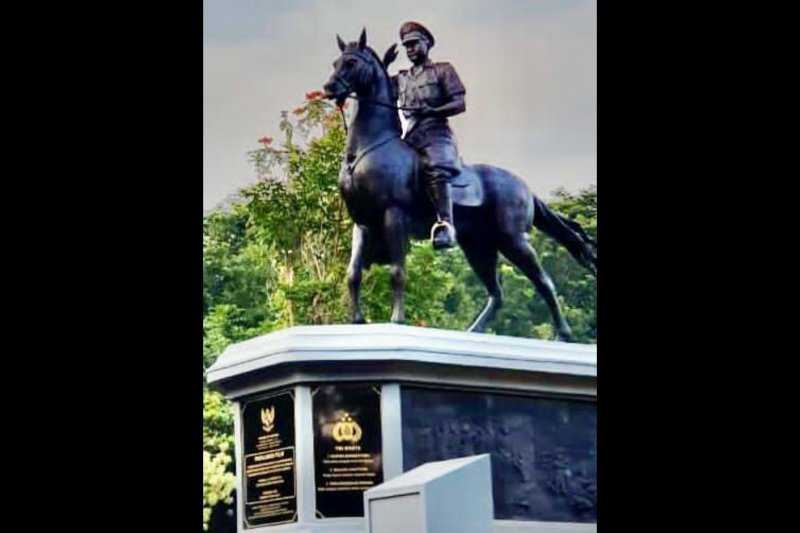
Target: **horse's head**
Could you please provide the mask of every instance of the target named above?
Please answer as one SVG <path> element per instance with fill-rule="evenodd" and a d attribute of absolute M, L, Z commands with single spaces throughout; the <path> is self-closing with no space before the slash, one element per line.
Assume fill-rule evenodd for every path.
<path fill-rule="evenodd" d="M 346 44 L 337 34 L 337 43 L 342 55 L 333 64 L 334 71 L 328 81 L 323 87 L 327 99 L 335 99 L 337 105 L 341 106 L 348 95 L 354 92 L 359 95 L 368 94 L 382 70 L 388 64 L 386 59 L 390 57 L 396 45 L 392 46 L 384 59 L 383 64 L 377 57 L 374 51 L 367 46 L 366 30 L 364 29 L 361 34 L 358 42 L 353 42 Z"/>

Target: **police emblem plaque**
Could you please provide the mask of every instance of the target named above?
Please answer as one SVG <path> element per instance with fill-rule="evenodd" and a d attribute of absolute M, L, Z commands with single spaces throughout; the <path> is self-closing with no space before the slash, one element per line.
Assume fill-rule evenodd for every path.
<path fill-rule="evenodd" d="M 326 385 L 313 389 L 314 448 L 316 493 L 316 512 L 318 518 L 349 517 L 359 517 L 364 515 L 363 502 L 363 491 L 383 482 L 380 398 L 380 387 L 375 385 Z"/>

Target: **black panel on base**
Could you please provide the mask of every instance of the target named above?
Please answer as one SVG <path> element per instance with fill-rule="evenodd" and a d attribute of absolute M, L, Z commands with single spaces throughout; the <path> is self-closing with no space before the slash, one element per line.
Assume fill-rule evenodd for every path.
<path fill-rule="evenodd" d="M 294 396 L 289 390 L 245 402 L 242 407 L 243 449 L 244 525 L 249 527 L 293 522 L 297 520 L 294 406 Z"/>
<path fill-rule="evenodd" d="M 383 482 L 380 395 L 378 387 L 371 385 L 325 385 L 312 390 L 313 398 L 314 446 L 317 517 L 323 518 L 364 516 L 363 491 Z"/>

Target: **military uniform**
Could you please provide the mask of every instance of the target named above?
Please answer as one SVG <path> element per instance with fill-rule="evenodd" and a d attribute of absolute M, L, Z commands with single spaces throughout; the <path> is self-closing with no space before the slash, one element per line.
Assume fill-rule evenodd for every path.
<path fill-rule="evenodd" d="M 412 111 L 406 110 L 402 112 L 408 120 L 408 126 L 404 139 L 421 153 L 427 176 L 431 180 L 447 179 L 460 173 L 461 169 L 456 140 L 446 117 L 418 116 Z M 466 93 L 465 89 L 454 68 L 449 63 L 443 62 L 432 63 L 429 59 L 417 73 L 415 69 L 399 71 L 396 78 L 398 102 L 399 106 L 413 108 L 426 104 L 431 107 L 438 107 L 450 101 L 454 96 Z"/>
<path fill-rule="evenodd" d="M 416 63 L 410 70 L 401 70 L 392 80 L 399 105 L 402 109 L 408 123 L 404 139 L 420 153 L 426 188 L 436 211 L 438 222 L 432 227 L 431 236 L 435 248 L 452 247 L 455 243 L 455 230 L 452 220 L 452 206 L 450 180 L 462 171 L 456 141 L 446 116 L 423 115 L 413 109 L 423 107 L 440 108 L 462 97 L 466 91 L 453 66 L 445 62 L 432 62 L 426 57 L 423 63 Z M 407 47 L 416 47 L 415 42 L 426 41 L 428 50 L 435 42 L 433 35 L 421 23 L 407 22 L 400 28 L 400 38 Z"/>

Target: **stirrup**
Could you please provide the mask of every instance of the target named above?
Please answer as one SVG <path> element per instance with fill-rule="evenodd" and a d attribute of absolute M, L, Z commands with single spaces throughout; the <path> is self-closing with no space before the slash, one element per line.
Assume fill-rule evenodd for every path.
<path fill-rule="evenodd" d="M 455 229 L 453 225 L 449 222 L 445 220 L 439 220 L 432 226 L 430 236 L 431 241 L 433 241 L 436 231 L 441 228 L 450 228 L 450 233 L 454 238 L 455 234 Z"/>

